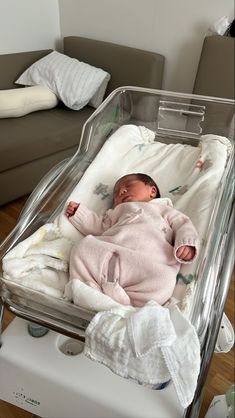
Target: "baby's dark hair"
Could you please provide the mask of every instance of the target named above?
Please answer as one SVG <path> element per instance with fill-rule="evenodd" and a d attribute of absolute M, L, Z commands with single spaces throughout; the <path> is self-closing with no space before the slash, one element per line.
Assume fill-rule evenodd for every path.
<path fill-rule="evenodd" d="M 153 186 L 155 187 L 157 191 L 157 196 L 155 197 L 160 198 L 161 196 L 160 191 L 157 185 L 153 179 L 150 176 L 143 173 L 133 173 L 138 179 L 139 180 L 143 182 L 143 183 L 148 185 Z"/>

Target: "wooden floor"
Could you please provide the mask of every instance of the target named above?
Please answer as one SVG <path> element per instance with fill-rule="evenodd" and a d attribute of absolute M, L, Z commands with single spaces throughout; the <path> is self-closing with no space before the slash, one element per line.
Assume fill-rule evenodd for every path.
<path fill-rule="evenodd" d="M 228 354 L 214 354 L 210 369 L 205 388 L 205 394 L 199 418 L 204 418 L 206 412 L 214 396 L 224 394 L 230 386 L 235 381 L 234 372 L 234 356 L 235 352 L 233 348 Z M 27 198 L 22 198 L 5 206 L 0 207 L 0 243 L 4 239 L 14 226 L 21 210 Z M 0 401 L 0 418 L 27 418 L 31 417 L 31 414 L 21 409 L 3 401 Z M 232 324 L 234 325 L 234 277 L 233 275 L 225 308 L 225 312 Z M 5 312 L 4 319 L 4 329 L 14 317 L 10 312 Z"/>

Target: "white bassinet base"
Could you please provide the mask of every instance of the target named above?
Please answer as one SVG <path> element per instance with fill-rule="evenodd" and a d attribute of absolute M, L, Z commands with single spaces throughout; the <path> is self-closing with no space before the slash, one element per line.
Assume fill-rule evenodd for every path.
<path fill-rule="evenodd" d="M 122 378 L 113 373 L 106 367 L 96 362 L 91 361 L 82 353 L 78 353 L 81 349 L 79 346 L 80 342 L 51 331 L 41 338 L 32 338 L 27 331 L 27 322 L 17 317 L 3 333 L 2 340 L 3 344 L 0 353 L 0 394 L 2 399 L 41 417 L 50 417 L 63 418 L 67 417 L 88 418 L 157 418 L 183 418 L 184 410 L 178 400 L 173 384 L 169 384 L 165 389 L 158 391 L 149 389 Z"/>

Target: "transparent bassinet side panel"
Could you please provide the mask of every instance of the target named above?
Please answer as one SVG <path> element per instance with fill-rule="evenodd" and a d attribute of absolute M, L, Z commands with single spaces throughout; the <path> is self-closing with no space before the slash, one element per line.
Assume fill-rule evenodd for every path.
<path fill-rule="evenodd" d="M 182 137 L 184 141 L 190 138 L 197 138 L 201 135 L 212 133 L 230 138 L 234 138 L 234 101 L 226 99 L 217 98 L 161 91 L 148 90 L 133 88 L 127 88 L 120 92 L 120 115 L 124 116 L 123 123 L 133 123 L 139 125 L 143 125 L 155 131 L 158 137 L 163 136 L 167 141 L 167 137 L 178 140 Z"/>
<path fill-rule="evenodd" d="M 43 224 L 54 220 L 57 215 L 62 211 L 68 197 L 87 169 L 109 136 L 124 124 L 132 124 L 145 126 L 156 133 L 156 140 L 166 143 L 179 142 L 197 146 L 201 136 L 208 133 L 225 136 L 229 138 L 233 138 L 234 114 L 234 101 L 214 98 L 156 90 L 133 87 L 123 87 L 115 90 L 108 97 L 84 124 L 81 138 L 78 138 L 78 149 L 74 156 L 70 159 L 63 161 L 51 170 L 42 180 L 31 195 L 24 209 L 18 224 L 7 239 L 0 247 L 0 257 L 2 258 L 6 252 L 19 241 L 29 236 Z"/>

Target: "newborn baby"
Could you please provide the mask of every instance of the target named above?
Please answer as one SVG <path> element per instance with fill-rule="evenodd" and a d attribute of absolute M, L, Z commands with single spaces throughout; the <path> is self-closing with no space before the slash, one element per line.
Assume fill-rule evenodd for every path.
<path fill-rule="evenodd" d="M 69 220 L 85 237 L 73 246 L 70 257 L 70 280 L 77 279 L 105 294 L 122 304 L 140 307 L 152 299 L 162 305 L 171 297 L 176 283 L 176 276 L 180 268 L 180 264 L 193 262 L 198 255 L 199 242 L 197 233 L 190 219 L 182 213 L 173 208 L 170 199 L 160 197 L 159 189 L 153 179 L 146 174 L 136 173 L 123 176 L 115 184 L 113 194 L 113 208 L 109 210 L 101 217 L 83 205 L 75 202 L 69 202 L 65 213 Z"/>

